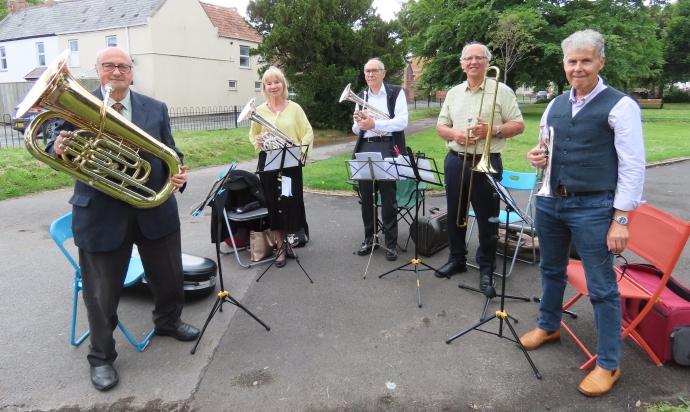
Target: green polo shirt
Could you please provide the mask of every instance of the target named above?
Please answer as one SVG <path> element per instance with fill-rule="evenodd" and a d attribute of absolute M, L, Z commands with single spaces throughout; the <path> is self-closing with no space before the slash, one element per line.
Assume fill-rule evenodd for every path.
<path fill-rule="evenodd" d="M 473 92 L 466 82 L 454 87 L 448 92 L 439 116 L 437 123 L 457 129 L 466 130 L 468 126 L 468 119 L 472 119 L 472 125 L 476 125 L 476 118 L 481 117 L 485 122 L 489 120 L 489 112 L 493 97 L 491 93 L 495 87 L 495 80 L 487 80 L 487 93 L 482 104 L 482 86 Z M 515 93 L 506 85 L 499 82 L 493 121 L 494 126 L 513 121 L 524 121 L 519 109 Z M 506 149 L 506 138 L 491 138 L 491 153 L 500 153 Z M 465 146 L 460 146 L 454 141 L 446 141 L 446 145 L 449 149 L 459 152 L 465 152 Z M 476 154 L 482 154 L 486 140 L 482 139 L 477 142 Z M 469 154 L 474 154 L 475 145 L 471 145 L 466 147 Z M 480 103 L 482 107 L 482 112 L 479 116 Z"/>

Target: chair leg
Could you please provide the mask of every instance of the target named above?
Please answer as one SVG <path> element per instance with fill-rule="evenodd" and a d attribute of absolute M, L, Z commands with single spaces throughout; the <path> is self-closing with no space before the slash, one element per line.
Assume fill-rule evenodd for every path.
<path fill-rule="evenodd" d="M 141 352 L 145 349 L 149 342 L 151 338 L 154 334 L 155 328 L 150 331 L 150 332 L 142 342 L 138 342 L 133 338 L 129 332 L 122 323 L 118 320 L 118 326 L 129 341 L 137 350 L 137 351 Z"/>
<path fill-rule="evenodd" d="M 77 313 L 78 303 L 78 295 L 81 288 L 79 285 L 79 280 L 75 277 L 74 291 L 73 296 L 73 306 L 71 327 L 70 338 L 70 342 L 72 346 L 78 346 L 90 335 L 90 330 L 87 330 L 79 339 L 75 340 L 76 326 Z"/>

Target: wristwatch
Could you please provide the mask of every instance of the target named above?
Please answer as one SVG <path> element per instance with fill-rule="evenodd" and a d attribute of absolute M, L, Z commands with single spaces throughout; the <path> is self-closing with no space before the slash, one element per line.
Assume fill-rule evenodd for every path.
<path fill-rule="evenodd" d="M 496 127 L 497 129 L 495 137 L 497 138 L 501 138 L 501 130 L 500 125 L 497 125 Z"/>
<path fill-rule="evenodd" d="M 627 226 L 628 224 L 628 220 L 626 217 L 622 216 L 613 216 L 613 220 L 623 226 Z"/>

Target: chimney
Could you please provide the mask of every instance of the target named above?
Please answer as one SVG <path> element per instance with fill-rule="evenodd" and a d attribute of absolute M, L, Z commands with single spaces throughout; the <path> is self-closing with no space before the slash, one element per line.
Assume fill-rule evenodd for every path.
<path fill-rule="evenodd" d="M 46 6 L 48 7 L 52 7 L 54 5 L 55 1 L 53 0 L 46 0 L 45 3 Z"/>
<path fill-rule="evenodd" d="M 238 13 L 238 11 L 237 7 L 229 7 L 229 9 L 236 13 Z"/>
<path fill-rule="evenodd" d="M 9 15 L 12 15 L 18 11 L 22 10 L 28 7 L 27 3 L 25 1 L 21 0 L 9 0 L 7 4 L 8 12 Z"/>

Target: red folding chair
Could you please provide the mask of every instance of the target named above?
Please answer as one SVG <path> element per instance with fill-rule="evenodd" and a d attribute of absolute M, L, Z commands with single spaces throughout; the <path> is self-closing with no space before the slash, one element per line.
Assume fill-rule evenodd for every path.
<path fill-rule="evenodd" d="M 630 322 L 623 321 L 622 338 L 630 337 L 644 349 L 656 365 L 661 365 L 660 361 L 640 335 L 634 329 L 660 299 L 660 295 L 667 283 L 690 235 L 690 223 L 679 219 L 649 205 L 645 204 L 630 213 L 628 229 L 630 238 L 626 248 L 662 271 L 663 275 L 656 290 L 651 291 L 646 289 L 616 268 L 619 275 L 618 287 L 621 297 L 643 299 L 647 302 L 637 316 Z M 568 282 L 579 292 L 563 306 L 564 312 L 583 296 L 588 296 L 584 271 L 581 262 L 576 260 L 571 260 L 567 268 Z M 591 353 L 562 320 L 561 326 L 575 341 L 588 357 L 588 361 L 583 364 L 579 369 L 589 369 L 596 361 L 597 355 Z"/>

